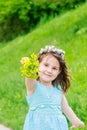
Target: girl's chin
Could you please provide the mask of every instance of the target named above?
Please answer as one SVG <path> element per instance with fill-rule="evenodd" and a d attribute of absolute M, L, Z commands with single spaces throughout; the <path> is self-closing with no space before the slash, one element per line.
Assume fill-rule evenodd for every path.
<path fill-rule="evenodd" d="M 44 76 L 40 76 L 40 80 L 47 82 L 51 82 L 55 79 L 52 79 L 50 76 L 46 75 L 42 75 Z"/>
<path fill-rule="evenodd" d="M 47 82 L 52 82 L 53 80 L 47 78 L 43 78 L 39 80 L 42 80 L 40 81 Z"/>

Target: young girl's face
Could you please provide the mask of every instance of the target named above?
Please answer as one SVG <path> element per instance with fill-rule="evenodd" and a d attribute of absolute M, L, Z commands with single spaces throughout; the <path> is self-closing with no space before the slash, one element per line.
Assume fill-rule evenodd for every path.
<path fill-rule="evenodd" d="M 39 68 L 39 78 L 40 76 L 39 80 L 44 83 L 47 83 L 47 85 L 52 85 L 52 82 L 55 78 L 56 80 L 56 78 L 60 72 L 60 65 L 57 59 L 55 58 L 57 57 L 52 56 L 54 55 L 49 54 L 48 55 L 44 57 L 40 63 Z"/>

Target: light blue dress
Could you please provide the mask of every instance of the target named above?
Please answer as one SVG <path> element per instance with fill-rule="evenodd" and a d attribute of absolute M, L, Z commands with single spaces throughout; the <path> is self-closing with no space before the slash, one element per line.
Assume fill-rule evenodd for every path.
<path fill-rule="evenodd" d="M 54 87 L 51 87 L 45 86 L 38 81 L 37 80 L 37 84 L 34 94 L 31 96 L 26 95 L 28 96 L 26 96 L 28 104 L 29 104 L 29 111 L 26 117 L 23 130 L 68 130 L 68 126 L 67 121 L 64 115 L 62 114 L 61 107 L 62 91 L 60 85 L 58 85 L 58 88 Z"/>

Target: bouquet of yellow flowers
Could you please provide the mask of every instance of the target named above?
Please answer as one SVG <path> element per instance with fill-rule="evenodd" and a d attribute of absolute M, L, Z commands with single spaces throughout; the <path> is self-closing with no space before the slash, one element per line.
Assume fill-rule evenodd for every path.
<path fill-rule="evenodd" d="M 36 79 L 38 78 L 39 67 L 39 63 L 37 58 L 37 54 L 36 56 L 33 52 L 29 57 L 22 57 L 20 63 L 21 61 L 22 67 L 21 68 L 21 72 L 22 76 L 26 76 L 24 77 Z"/>

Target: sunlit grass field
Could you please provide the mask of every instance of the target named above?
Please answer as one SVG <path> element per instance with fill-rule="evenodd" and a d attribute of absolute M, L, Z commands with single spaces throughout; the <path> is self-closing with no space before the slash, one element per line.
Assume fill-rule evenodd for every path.
<path fill-rule="evenodd" d="M 61 48 L 66 52 L 65 56 L 66 60 L 70 73 L 72 77 L 71 82 L 71 87 L 66 95 L 69 103 L 72 108 L 80 119 L 82 119 L 87 125 L 87 102 L 86 98 L 87 92 L 87 4 L 86 4 L 74 10 L 72 10 L 53 19 L 49 21 L 44 24 L 39 24 L 35 30 L 34 30 L 30 33 L 24 36 L 19 37 L 10 42 L 4 44 L 0 43 L 0 123 L 2 123 L 8 126 L 14 130 L 21 130 L 23 129 L 23 125 L 27 111 L 28 111 L 28 107 L 25 96 L 26 92 L 24 80 L 20 73 L 20 60 L 22 56 L 27 56 L 31 53 L 33 52 L 37 54 L 39 53 L 40 48 L 45 46 L 49 44 Z M 86 124 L 84 130 L 87 130 L 87 126 Z M 78 128 L 75 130 L 82 130 L 82 128 Z M 69 122 L 69 126 L 71 125 Z"/>

